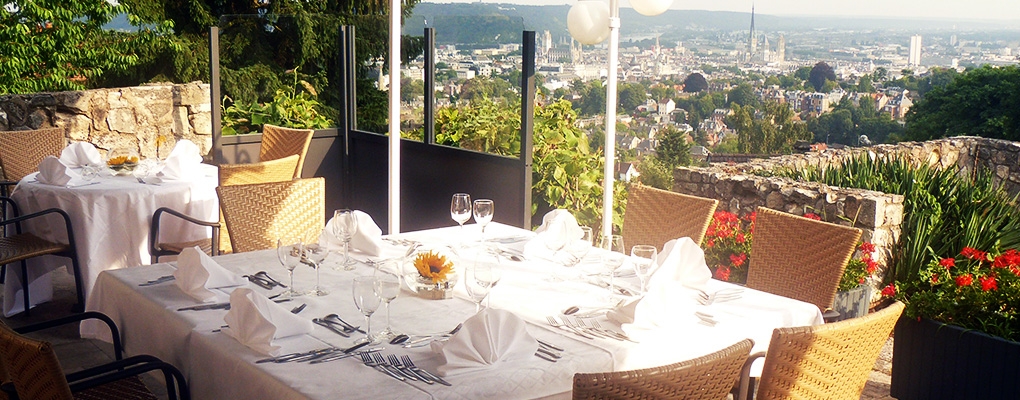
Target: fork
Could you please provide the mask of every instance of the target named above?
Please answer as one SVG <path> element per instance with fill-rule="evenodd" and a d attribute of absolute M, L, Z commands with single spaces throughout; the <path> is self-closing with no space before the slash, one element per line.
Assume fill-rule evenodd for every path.
<path fill-rule="evenodd" d="M 419 381 L 418 376 L 398 367 L 392 360 L 396 356 L 390 355 L 385 359 L 381 354 L 375 353 L 377 354 L 373 354 L 373 358 L 376 363 L 390 370 L 406 377 L 414 381 Z"/>
<path fill-rule="evenodd" d="M 367 366 L 372 367 L 391 376 L 392 377 L 401 381 L 407 381 L 402 375 L 395 374 L 388 369 L 377 363 L 369 353 L 362 353 L 361 356 L 363 363 Z"/>
<path fill-rule="evenodd" d="M 600 323 L 596 320 L 591 320 L 591 323 L 594 328 L 607 333 L 622 340 L 631 341 L 629 342 L 637 343 L 624 333 L 614 330 L 602 327 Z"/>
<path fill-rule="evenodd" d="M 431 373 L 426 370 L 420 368 L 415 365 L 409 356 L 404 355 L 400 357 L 403 362 L 403 365 L 414 372 L 420 375 L 426 376 L 431 379 L 437 382 L 446 386 L 452 386 L 452 384 L 437 376 Z"/>
<path fill-rule="evenodd" d="M 698 302 L 702 305 L 710 305 L 717 301 L 721 302 L 739 299 L 743 290 L 741 289 L 723 289 L 709 294 L 702 290 L 698 289 Z"/>
<path fill-rule="evenodd" d="M 594 339 L 594 337 L 584 333 L 584 332 L 571 326 L 564 324 L 560 322 L 552 316 L 547 316 L 547 320 L 550 325 L 551 326 L 562 329 L 588 339 Z"/>
<path fill-rule="evenodd" d="M 434 384 L 436 382 L 420 374 L 415 372 L 403 364 L 397 356 L 392 354 L 387 356 L 390 365 L 396 368 L 402 372 L 406 376 L 411 377 L 416 380 L 419 380 L 426 383 L 430 385 Z"/>

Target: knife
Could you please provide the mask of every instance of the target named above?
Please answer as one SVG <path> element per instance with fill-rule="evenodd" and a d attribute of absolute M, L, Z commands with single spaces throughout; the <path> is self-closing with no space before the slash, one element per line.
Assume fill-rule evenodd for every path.
<path fill-rule="evenodd" d="M 446 386 L 452 386 L 452 384 L 437 376 L 419 367 L 415 366 L 408 366 L 408 368 L 415 372 L 419 374 L 423 374 L 433 380 L 437 382 Z"/>
<path fill-rule="evenodd" d="M 225 303 L 220 303 L 204 304 L 193 306 L 178 308 L 177 311 L 189 311 L 208 310 L 219 309 L 230 310 L 230 302 L 223 302 Z M 279 303 L 286 302 L 292 300 L 289 298 L 281 299 L 273 300 L 274 302 Z"/>

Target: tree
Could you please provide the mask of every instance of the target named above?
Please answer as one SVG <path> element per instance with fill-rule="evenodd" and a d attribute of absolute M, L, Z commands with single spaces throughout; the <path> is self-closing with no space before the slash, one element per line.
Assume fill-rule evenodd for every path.
<path fill-rule="evenodd" d="M 424 82 L 419 79 L 405 78 L 401 80 L 401 92 L 400 90 L 401 101 L 408 102 L 416 100 L 420 96 L 424 96 Z"/>
<path fill-rule="evenodd" d="M 987 66 L 963 73 L 943 87 L 934 87 L 923 99 L 919 99 L 906 114 L 906 138 L 910 140 L 924 140 L 961 135 L 968 135 L 1016 141 L 1020 140 L 1020 68 L 1014 65 L 1002 67 Z"/>
<path fill-rule="evenodd" d="M 877 67 L 873 73 L 874 79 L 877 82 L 885 82 L 888 78 L 888 70 L 884 67 Z"/>
<path fill-rule="evenodd" d="M 834 70 L 827 63 L 819 61 L 811 69 L 809 75 L 808 80 L 815 89 L 817 91 L 821 91 L 825 85 L 827 81 L 836 81 L 836 76 Z"/>
<path fill-rule="evenodd" d="M 597 80 L 589 81 L 586 85 L 579 80 L 575 80 L 574 85 L 580 84 L 580 88 L 575 90 L 580 97 L 577 106 L 581 114 L 589 116 L 604 113 L 606 109 L 606 90 L 601 81 Z"/>
<path fill-rule="evenodd" d="M 918 82 L 917 95 L 922 98 L 935 87 L 944 87 L 955 79 L 959 74 L 955 69 L 938 67 L 934 67 L 929 70 L 927 74 L 921 77 Z"/>
<path fill-rule="evenodd" d="M 731 104 L 735 104 L 743 106 L 757 106 L 759 99 L 751 85 L 746 83 L 743 83 L 730 90 L 728 94 L 728 99 Z"/>
<path fill-rule="evenodd" d="M 648 98 L 646 90 L 644 86 L 638 83 L 622 84 L 619 93 L 619 105 L 624 113 L 628 113 L 632 112 L 638 107 L 645 104 Z"/>
<path fill-rule="evenodd" d="M 864 74 L 859 80 L 857 87 L 857 91 L 861 93 L 874 93 L 875 89 L 873 85 L 872 80 L 870 75 Z"/>
<path fill-rule="evenodd" d="M 698 73 L 692 73 L 683 81 L 684 87 L 683 91 L 687 93 L 694 93 L 706 90 L 708 89 L 708 82 L 702 74 Z"/>
<path fill-rule="evenodd" d="M 733 115 L 726 117 L 726 124 L 737 131 L 738 148 L 741 153 L 764 154 L 788 154 L 792 152 L 794 143 L 800 140 L 811 140 L 811 135 L 804 123 L 792 121 L 794 114 L 788 105 L 772 102 L 765 102 L 761 108 L 761 119 L 755 118 L 755 109 L 749 107 L 733 106 Z"/>
<path fill-rule="evenodd" d="M 657 137 L 656 155 L 659 160 L 671 169 L 681 166 L 689 165 L 691 161 L 690 153 L 691 143 L 689 142 L 687 133 L 682 132 L 673 125 L 670 125 L 660 131 Z"/>
<path fill-rule="evenodd" d="M 799 68 L 795 71 L 793 76 L 801 81 L 805 81 L 809 79 L 812 71 L 812 67 L 803 66 Z"/>

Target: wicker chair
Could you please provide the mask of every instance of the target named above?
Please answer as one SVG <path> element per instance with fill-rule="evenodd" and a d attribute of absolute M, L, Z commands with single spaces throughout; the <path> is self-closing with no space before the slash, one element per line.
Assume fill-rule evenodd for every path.
<path fill-rule="evenodd" d="M 323 178 L 311 178 L 282 182 L 246 185 L 224 186 L 217 188 L 221 208 L 235 253 L 275 248 L 278 237 L 296 237 L 305 240 L 317 239 L 317 230 L 321 230 L 325 223 L 325 198 L 324 194 L 325 182 Z"/>
<path fill-rule="evenodd" d="M 157 263 L 160 256 L 178 255 L 183 249 L 197 246 L 207 253 L 214 256 L 219 254 L 232 252 L 229 234 L 222 224 L 223 219 L 222 212 L 218 221 L 207 221 L 199 220 L 168 208 L 159 208 L 154 214 L 150 225 L 149 248 L 152 263 Z M 224 164 L 219 166 L 219 186 L 224 186 L 286 181 L 293 179 L 293 171 L 301 158 L 297 155 L 291 155 L 286 157 L 275 160 L 244 164 Z M 212 227 L 212 239 L 204 239 L 187 242 L 170 242 L 164 243 L 159 241 L 159 226 L 164 213 L 201 226 Z"/>
<path fill-rule="evenodd" d="M 606 373 L 579 373 L 574 375 L 572 398 L 576 400 L 588 399 L 726 399 L 738 378 L 741 366 L 747 358 L 753 343 L 750 339 L 746 339 L 720 351 L 691 360 L 654 368 Z"/>
<path fill-rule="evenodd" d="M 7 196 L 7 187 L 15 185 L 25 176 L 36 171 L 40 162 L 47 156 L 52 155 L 58 158 L 66 145 L 65 128 L 45 128 L 45 129 L 17 131 L 0 131 L 0 169 L 3 173 L 0 185 L 3 190 L 2 195 Z"/>
<path fill-rule="evenodd" d="M 806 218 L 765 208 L 758 207 L 746 285 L 751 288 L 768 292 L 814 304 L 824 311 L 831 309 L 840 279 L 861 235 L 861 230 Z M 834 317 L 829 310 L 827 318 Z"/>
<path fill-rule="evenodd" d="M 774 329 L 757 392 L 757 399 L 859 399 L 881 349 L 888 339 L 905 305 L 897 302 L 879 311 L 862 317 L 816 326 Z M 767 353 L 756 353 L 747 360 L 741 378 L 739 399 L 750 399 L 750 380 L 747 373 L 751 362 Z"/>
<path fill-rule="evenodd" d="M 189 399 L 190 393 L 183 376 L 176 368 L 151 356 L 137 356 L 123 359 L 119 330 L 110 318 L 97 312 L 88 312 L 13 330 L 0 322 L 0 364 L 4 373 L 0 378 L 3 392 L 13 399 L 157 399 L 138 378 L 139 374 L 160 369 L 165 378 L 167 393 L 170 398 Z M 105 322 L 112 332 L 116 360 L 107 364 L 64 375 L 62 369 L 50 343 L 29 338 L 22 334 L 94 318 Z"/>
<path fill-rule="evenodd" d="M 22 277 L 27 277 L 28 267 L 26 261 L 31 258 L 47 255 L 56 255 L 69 258 L 72 264 L 71 271 L 74 278 L 77 297 L 77 304 L 72 308 L 76 311 L 84 310 L 85 301 L 83 293 L 81 271 L 76 249 L 73 229 L 68 214 L 62 210 L 54 208 L 45 210 L 27 215 L 21 216 L 17 204 L 12 199 L 5 197 L 0 197 L 0 208 L 11 209 L 10 219 L 5 217 L 0 224 L 6 234 L 0 239 L 0 265 L 6 265 L 20 262 Z M 62 218 L 68 240 L 67 244 L 50 242 L 32 234 L 22 232 L 21 222 L 46 216 L 56 214 Z M 25 316 L 30 315 L 29 283 L 27 279 L 22 279 L 22 286 Z M 13 235 L 10 228 L 13 224 Z M 51 229 L 60 229 L 55 226 Z"/>
<path fill-rule="evenodd" d="M 701 243 L 718 204 L 718 200 L 696 197 L 640 185 L 632 185 L 628 190 L 628 198 L 622 233 L 627 245 L 645 244 L 654 245 L 661 250 L 667 241 L 682 237 L 689 237 L 697 243 Z"/>
<path fill-rule="evenodd" d="M 260 147 L 260 161 L 264 162 L 278 159 L 293 155 L 299 156 L 292 178 L 296 179 L 301 177 L 304 162 L 314 131 L 310 129 L 294 129 L 281 127 L 267 124 L 263 126 L 263 132 L 262 141 Z"/>

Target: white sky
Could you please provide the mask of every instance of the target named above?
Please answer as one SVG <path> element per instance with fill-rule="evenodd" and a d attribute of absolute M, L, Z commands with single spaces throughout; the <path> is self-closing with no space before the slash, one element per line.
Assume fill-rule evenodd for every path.
<path fill-rule="evenodd" d="M 794 15 L 866 16 L 873 17 L 938 18 L 1016 20 L 1020 29 L 1020 0 L 754 0 L 756 13 L 787 16 Z M 674 0 L 672 9 L 750 12 L 752 0 Z M 486 0 L 487 3 L 506 3 L 538 5 L 573 4 L 575 0 Z M 476 2 L 471 0 L 423 0 L 427 2 L 441 3 L 462 2 Z M 620 0 L 626 8 L 627 0 Z"/>

